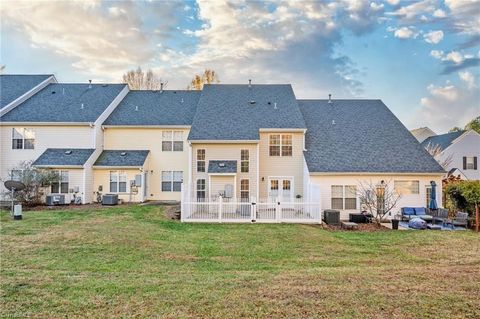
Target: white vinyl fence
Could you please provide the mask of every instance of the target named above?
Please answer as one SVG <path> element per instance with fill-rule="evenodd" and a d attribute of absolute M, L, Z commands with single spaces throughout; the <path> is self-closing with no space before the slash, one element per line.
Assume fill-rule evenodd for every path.
<path fill-rule="evenodd" d="M 319 199 L 311 202 L 307 200 L 310 196 L 304 199 L 296 199 L 292 201 L 282 201 L 279 199 L 274 200 L 270 199 L 257 200 L 253 197 L 249 199 L 238 199 L 234 198 L 228 199 L 220 197 L 205 199 L 191 198 L 187 192 L 182 191 L 181 214 L 181 220 L 184 222 L 209 222 L 213 223 L 230 222 L 251 223 L 249 222 L 268 223 L 321 223 L 321 207 Z"/>

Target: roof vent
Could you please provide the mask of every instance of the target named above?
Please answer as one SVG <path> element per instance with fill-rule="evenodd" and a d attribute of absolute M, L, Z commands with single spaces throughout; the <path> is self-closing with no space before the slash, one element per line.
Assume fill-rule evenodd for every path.
<path fill-rule="evenodd" d="M 160 92 L 163 92 L 164 83 L 162 81 L 160 84 Z"/>
<path fill-rule="evenodd" d="M 336 124 L 335 120 L 332 120 L 332 125 L 335 125 Z"/>
<path fill-rule="evenodd" d="M 88 88 L 91 89 L 92 87 L 92 80 L 89 80 L 89 84 Z"/>
<path fill-rule="evenodd" d="M 81 108 L 79 109 L 84 109 L 84 103 L 81 103 Z"/>
<path fill-rule="evenodd" d="M 226 164 L 224 162 L 220 162 L 219 164 L 218 162 L 218 166 L 222 168 L 225 167 Z"/>
<path fill-rule="evenodd" d="M 184 103 L 184 99 L 182 97 L 181 99 L 181 103 Z"/>
<path fill-rule="evenodd" d="M 274 109 L 277 109 L 277 103 L 275 101 L 274 105 Z"/>
<path fill-rule="evenodd" d="M 67 150 L 63 153 L 66 155 L 71 155 L 72 154 L 72 150 Z"/>
<path fill-rule="evenodd" d="M 128 154 L 125 152 L 121 152 L 120 154 L 121 156 L 125 156 Z"/>
<path fill-rule="evenodd" d="M 107 87 L 109 85 L 107 84 L 102 84 L 102 87 Z"/>
<path fill-rule="evenodd" d="M 51 94 L 55 94 L 57 92 L 53 91 L 52 90 Z"/>
<path fill-rule="evenodd" d="M 139 110 L 138 106 L 135 106 L 135 111 L 138 111 Z"/>
<path fill-rule="evenodd" d="M 332 102 L 331 98 L 331 94 L 329 94 L 329 96 L 328 103 L 331 104 Z"/>
<path fill-rule="evenodd" d="M 251 105 L 255 105 L 253 104 L 257 103 L 253 100 L 251 100 L 250 103 Z"/>
<path fill-rule="evenodd" d="M 65 88 L 62 89 L 62 94 L 65 95 Z"/>
<path fill-rule="evenodd" d="M 251 84 L 252 80 L 250 78 L 249 81 L 248 87 L 251 88 Z"/>

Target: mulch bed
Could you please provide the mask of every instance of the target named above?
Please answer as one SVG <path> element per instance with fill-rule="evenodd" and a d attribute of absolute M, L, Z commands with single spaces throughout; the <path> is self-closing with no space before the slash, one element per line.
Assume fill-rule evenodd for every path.
<path fill-rule="evenodd" d="M 352 232 L 350 231 L 366 232 L 387 231 L 393 230 L 384 226 L 376 224 L 377 223 L 359 223 L 358 225 L 358 229 L 352 230 L 342 228 L 341 225 L 331 225 L 324 223 L 321 224 L 322 228 L 333 231 L 345 231 Z"/>

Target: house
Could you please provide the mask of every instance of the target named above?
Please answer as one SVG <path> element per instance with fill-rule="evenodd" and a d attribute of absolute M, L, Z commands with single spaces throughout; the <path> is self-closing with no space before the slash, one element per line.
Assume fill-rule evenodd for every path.
<path fill-rule="evenodd" d="M 416 138 L 419 143 L 421 143 L 426 139 L 432 136 L 438 135 L 436 133 L 429 128 L 427 127 L 422 127 L 420 128 L 414 129 L 410 131 L 412 135 Z"/>
<path fill-rule="evenodd" d="M 0 175 L 2 180 L 10 179 L 21 173 L 15 171 L 19 163 L 31 161 L 41 167 L 57 170 L 63 187 L 52 187 L 51 192 L 65 194 L 69 201 L 75 196 L 81 196 L 83 204 L 93 201 L 93 175 L 92 166 L 96 159 L 103 149 L 103 133 L 101 125 L 128 92 L 128 87 L 123 84 L 71 84 L 49 83 L 48 84 L 21 103 L 7 110 L 0 118 Z M 5 193 L 2 182 L 0 192 Z M 2 77 L 3 82 L 11 79 Z"/>
<path fill-rule="evenodd" d="M 472 180 L 480 180 L 480 171 L 478 167 L 478 158 L 480 158 L 480 134 L 473 130 L 468 130 L 466 131 L 459 131 L 433 136 L 428 138 L 422 142 L 422 147 L 436 149 L 437 154 L 435 156 L 436 160 L 446 165 L 446 170 L 465 179 Z"/>
<path fill-rule="evenodd" d="M 282 205 L 294 215 L 298 202 L 312 203 L 322 209 L 339 209 L 343 218 L 362 209 L 357 194 L 363 182 L 378 184 L 387 181 L 403 196 L 397 206 L 426 206 L 431 180 L 440 185 L 445 172 L 380 100 L 298 100 L 290 84 L 250 84 L 219 84 L 205 85 L 202 91 L 165 90 L 151 91 L 129 91 L 124 84 L 50 84 L 22 103 L 8 111 L 0 118 L 2 133 L 2 180 L 20 160 L 33 160 L 35 166 L 59 171 L 59 182 L 51 186 L 51 192 L 82 197 L 83 204 L 95 201 L 100 194 L 115 193 L 125 201 L 139 202 L 148 200 L 198 202 L 208 213 L 215 209 L 209 203 L 220 201 L 262 204 L 267 215 L 274 211 L 273 205 Z M 249 219 L 248 209 L 241 209 L 243 222 Z M 441 201 L 441 186 L 436 197 Z M 34 145 L 33 149 L 25 149 L 24 145 Z M 232 205 L 232 217 L 238 210 Z"/>

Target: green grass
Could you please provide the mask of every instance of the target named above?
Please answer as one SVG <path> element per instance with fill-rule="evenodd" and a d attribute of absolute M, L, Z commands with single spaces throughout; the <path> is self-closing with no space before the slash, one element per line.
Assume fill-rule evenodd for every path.
<path fill-rule="evenodd" d="M 480 236 L 472 232 L 386 231 L 368 233 L 327 231 L 317 225 L 259 224 L 184 224 L 164 218 L 162 206 L 126 206 L 100 210 L 42 211 L 24 213 L 24 221 L 12 221 L 6 212 L 1 213 L 1 299 L 0 316 L 5 318 L 36 317 L 89 317 L 242 318 L 303 318 L 308 317 L 333 318 L 476 318 L 480 317 Z"/>

